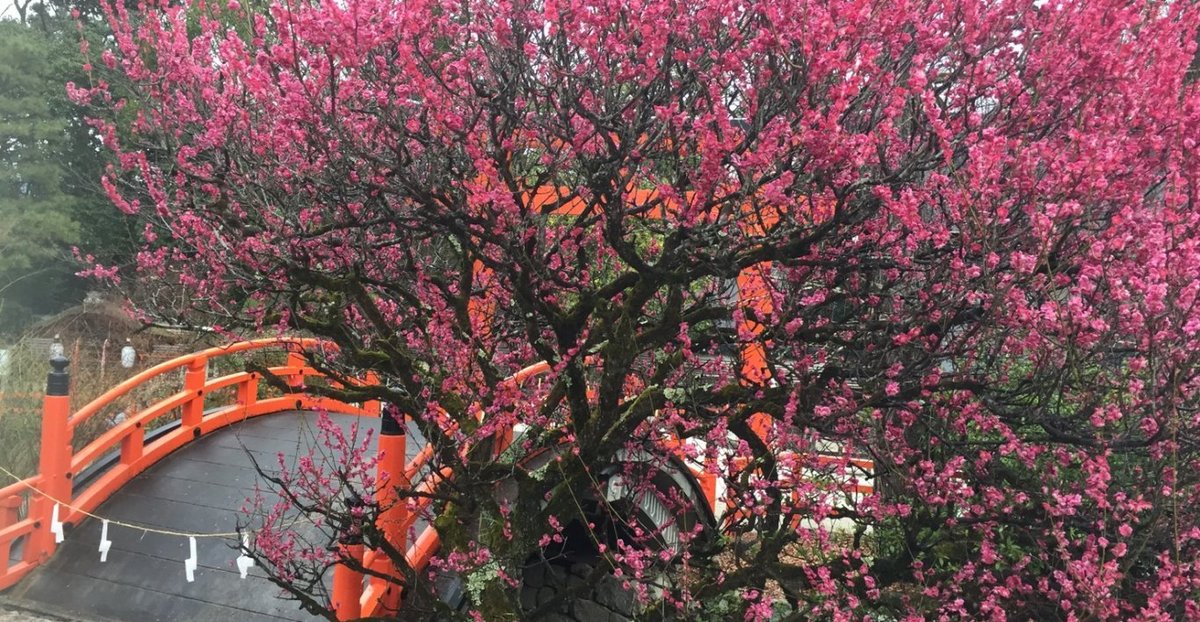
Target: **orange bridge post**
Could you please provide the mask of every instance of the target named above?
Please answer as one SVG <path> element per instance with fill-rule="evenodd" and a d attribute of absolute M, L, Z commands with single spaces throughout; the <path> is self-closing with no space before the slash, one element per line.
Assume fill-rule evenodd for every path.
<path fill-rule="evenodd" d="M 182 426 L 186 429 L 192 429 L 200 425 L 204 415 L 204 387 L 207 381 L 207 357 L 200 356 L 191 362 L 187 367 L 184 377 L 184 390 L 190 394 L 191 399 L 182 406 Z"/>
<path fill-rule="evenodd" d="M 379 513 L 376 519 L 376 526 L 390 545 L 396 550 L 403 553 L 407 549 L 405 529 L 408 517 L 407 500 L 400 492 L 410 486 L 406 471 L 407 459 L 406 417 L 395 405 L 382 408 L 378 451 L 379 455 L 376 497 Z M 394 615 L 400 608 L 402 586 L 384 580 L 378 577 L 372 577 L 363 600 L 362 615 L 367 616 L 379 616 Z M 385 576 L 399 577 L 399 569 L 380 549 L 366 554 L 368 563 L 375 572 Z"/>
<path fill-rule="evenodd" d="M 55 502 L 69 503 L 71 498 L 71 476 L 69 472 L 72 455 L 70 417 L 70 376 L 67 370 L 69 360 L 59 355 L 50 359 L 51 370 L 48 375 L 46 393 L 43 402 L 42 431 L 39 464 L 40 479 L 37 487 L 45 494 L 34 497 L 30 513 L 42 524 L 30 536 L 30 546 L 33 559 L 41 561 L 48 559 L 55 549 L 55 537 L 50 531 L 50 523 Z M 59 507 L 59 518 L 65 522 L 69 512 L 67 507 Z"/>
<path fill-rule="evenodd" d="M 338 620 L 343 621 L 361 618 L 361 598 L 363 590 L 364 573 L 349 564 L 363 564 L 364 549 L 361 534 L 349 534 L 339 542 L 339 558 L 345 561 L 336 565 L 334 568 L 331 604 Z"/>

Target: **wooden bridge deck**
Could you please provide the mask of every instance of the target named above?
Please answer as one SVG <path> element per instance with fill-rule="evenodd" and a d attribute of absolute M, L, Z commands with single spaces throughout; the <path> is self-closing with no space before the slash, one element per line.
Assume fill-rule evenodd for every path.
<path fill-rule="evenodd" d="M 67 533 L 66 540 L 50 560 L 6 595 L 17 604 L 44 605 L 68 616 L 126 622 L 176 621 L 199 622 L 277 622 L 281 620 L 310 620 L 319 619 L 299 610 L 296 603 L 279 598 L 279 589 L 267 581 L 260 568 L 252 568 L 248 579 L 241 580 L 235 565 L 236 539 L 198 539 L 198 566 L 193 583 L 186 583 L 183 560 L 189 555 L 185 537 L 140 532 L 110 524 L 108 537 L 113 543 L 106 564 L 99 561 L 100 522 L 91 518 Z M 277 466 L 280 452 L 292 463 L 316 443 L 316 414 L 289 412 L 250 419 L 190 443 L 131 481 L 94 512 L 105 518 L 181 532 L 235 532 L 238 521 L 247 522 L 240 510 L 253 493 L 256 482 L 268 491 L 255 470 L 251 456 L 266 470 Z M 358 421 L 362 433 L 378 426 L 377 420 L 343 415 L 330 415 L 346 431 Z M 409 442 L 410 460 L 420 443 Z"/>

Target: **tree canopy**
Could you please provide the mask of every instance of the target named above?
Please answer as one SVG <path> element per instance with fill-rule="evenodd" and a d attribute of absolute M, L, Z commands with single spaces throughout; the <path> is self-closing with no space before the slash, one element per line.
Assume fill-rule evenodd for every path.
<path fill-rule="evenodd" d="M 65 77 L 55 66 L 55 42 L 18 22 L 1 21 L 0 27 L 0 107 L 0 160 L 3 164 L 0 170 L 0 286 L 6 290 L 0 297 L 7 306 L 26 304 L 40 306 L 46 302 L 18 298 L 10 295 L 25 286 L 44 285 L 48 270 L 61 257 L 66 256 L 67 245 L 79 242 L 79 224 L 72 216 L 72 197 L 63 191 L 65 173 L 59 157 L 67 138 L 66 118 L 55 107 L 56 102 L 67 103 L 60 83 Z M 19 310 L 0 308 L 0 317 L 19 318 Z"/>
<path fill-rule="evenodd" d="M 67 98 L 64 84 L 83 75 L 79 45 L 80 35 L 97 39 L 99 31 L 91 25 L 79 30 L 63 9 L 43 4 L 16 3 L 23 21 L 0 20 L 0 152 L 0 334 L 16 334 L 37 316 L 53 313 L 81 300 L 86 283 L 74 276 L 79 267 L 72 254 L 74 246 L 111 262 L 126 262 L 135 246 L 129 233 L 132 223 L 120 215 L 106 198 L 99 182 L 107 157 L 79 109 Z"/>
<path fill-rule="evenodd" d="M 148 312 L 237 334 L 276 329 L 322 335 L 340 348 L 316 358 L 332 374 L 378 373 L 380 386 L 329 391 L 385 400 L 412 418 L 435 447 L 433 466 L 454 471 L 429 507 L 442 540 L 438 567 L 493 580 L 471 596 L 487 619 L 507 619 L 521 610 L 503 584 L 572 522 L 587 528 L 607 559 L 630 577 L 669 575 L 664 591 L 642 593 L 648 608 L 694 619 L 726 607 L 751 620 L 782 612 L 796 619 L 1200 619 L 1198 413 L 1200 211 L 1196 207 L 1200 98 L 1187 78 L 1200 14 L 1193 2 L 919 0 L 911 2 L 495 0 L 282 2 L 252 13 L 233 0 L 225 4 L 152 3 L 141 16 L 111 5 L 112 44 L 94 53 L 92 77 L 68 87 L 77 100 L 97 107 L 97 130 L 118 161 L 103 181 L 117 207 L 148 219 L 136 280 Z M 719 479 L 726 511 L 710 537 L 685 537 L 686 549 L 664 566 L 661 541 L 613 509 L 608 533 L 582 505 L 629 455 L 670 461 L 681 453 Z M 277 523 L 259 540 L 274 577 L 311 607 L 321 603 L 326 542 L 297 542 Z M 336 539 L 350 517 L 342 503 L 361 465 L 332 464 L 336 477 L 298 478 Z M 396 557 L 412 602 L 433 605 L 431 580 Z M 541 359 L 553 368 L 548 381 L 516 389 L 503 378 Z M 487 439 L 516 422 L 530 432 L 499 456 Z M 561 452 L 551 467 L 521 476 L 522 465 L 547 448 Z M 96 264 L 93 273 L 130 282 L 130 275 Z M 846 484 L 870 480 L 870 494 L 847 494 Z M 496 495 L 500 481 L 515 481 L 516 495 Z"/>

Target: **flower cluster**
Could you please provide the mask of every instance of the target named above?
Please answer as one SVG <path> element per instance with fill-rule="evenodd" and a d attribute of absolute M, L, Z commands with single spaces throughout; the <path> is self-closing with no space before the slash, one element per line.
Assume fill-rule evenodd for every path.
<path fill-rule="evenodd" d="M 420 481 L 439 481 L 420 500 L 443 546 L 437 555 L 448 572 L 515 578 L 531 561 L 592 554 L 688 617 L 719 597 L 749 620 L 789 612 L 803 619 L 1200 619 L 1200 359 L 1200 100 L 1192 68 L 1200 13 L 1190 2 L 905 0 L 895 2 L 708 0 L 277 0 L 267 3 L 110 2 L 112 38 L 72 97 L 95 108 L 95 133 L 118 157 L 102 182 L 116 204 L 145 227 L 137 279 L 94 265 L 93 274 L 131 284 L 144 311 L 234 332 L 303 331 L 336 341 L 340 351 L 319 361 L 336 379 L 378 373 L 379 385 L 330 387 L 350 400 L 383 399 L 406 413 L 430 447 Z M 339 461 L 303 460 L 280 482 L 296 494 L 271 515 L 275 525 L 297 511 L 340 517 L 341 487 L 371 474 L 351 441 L 334 440 Z M 275 571 L 296 595 L 319 586 L 282 561 L 305 553 L 282 534 L 268 550 Z M 499 580 L 476 585 L 484 619 L 511 617 L 523 608 Z M 549 373 L 513 383 L 504 379 L 540 360 Z M 434 598 L 432 583 L 413 573 L 408 590 Z"/>

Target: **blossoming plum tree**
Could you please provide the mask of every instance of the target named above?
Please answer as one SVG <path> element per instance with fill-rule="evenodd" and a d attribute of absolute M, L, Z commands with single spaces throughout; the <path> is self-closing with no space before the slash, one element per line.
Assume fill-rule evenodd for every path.
<path fill-rule="evenodd" d="M 107 9 L 115 38 L 93 55 L 93 82 L 68 86 L 73 96 L 96 107 L 95 129 L 120 161 L 103 180 L 115 204 L 147 223 L 136 279 L 145 311 L 241 334 L 266 330 L 311 332 L 340 346 L 317 362 L 334 376 L 376 372 L 379 386 L 333 389 L 349 399 L 382 399 L 408 415 L 435 449 L 430 468 L 455 471 L 427 507 L 443 542 L 434 567 L 468 578 L 467 609 L 490 621 L 553 611 L 507 594 L 529 564 L 566 538 L 592 543 L 596 557 L 641 589 L 641 604 L 660 616 L 696 619 L 721 608 L 751 620 L 782 612 L 796 619 L 1200 619 L 1200 412 L 1200 232 L 1197 89 L 1188 79 L 1200 14 L 1193 2 L 1118 1 L 600 0 L 279 0 L 255 10 L 229 3 L 149 3 L 133 14 L 120 2 Z M 616 468 L 636 488 L 628 456 L 667 461 L 681 455 L 719 478 L 724 515 L 707 537 L 685 528 L 676 552 L 597 491 Z M 342 503 L 345 490 L 361 484 L 363 454 L 334 439 L 348 457 L 283 477 L 305 509 L 386 549 L 369 525 L 379 506 Z M 258 542 L 272 576 L 311 609 L 327 605 L 321 575 L 338 556 L 309 550 L 269 528 Z M 391 551 L 410 606 L 440 610 L 437 583 Z M 553 369 L 539 385 L 501 382 L 519 368 L 543 360 Z M 498 453 L 487 439 L 516 422 L 528 427 L 514 447 Z M 693 501 L 658 492 L 675 513 Z M 544 467 L 523 468 L 544 449 L 555 455 Z M 873 490 L 848 495 L 847 486 L 872 480 Z"/>

